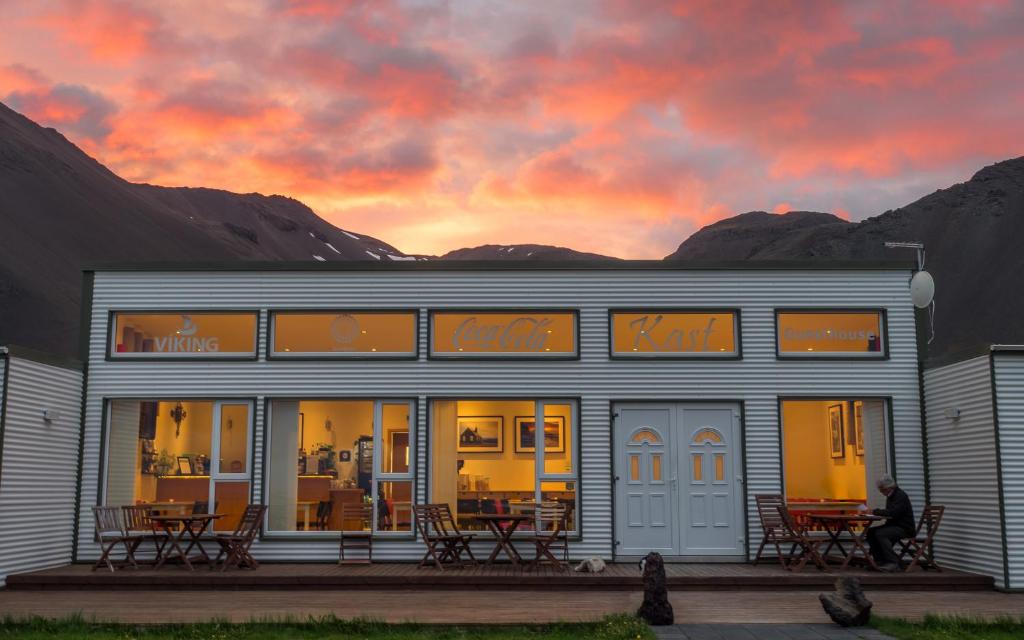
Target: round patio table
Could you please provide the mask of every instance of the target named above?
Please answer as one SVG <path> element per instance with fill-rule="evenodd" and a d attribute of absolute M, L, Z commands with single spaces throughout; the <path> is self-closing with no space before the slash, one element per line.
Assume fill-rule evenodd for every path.
<path fill-rule="evenodd" d="M 484 524 L 496 538 L 497 544 L 488 558 L 487 564 L 493 564 L 496 560 L 499 553 L 503 550 L 513 564 L 517 565 L 524 561 L 511 542 L 512 535 L 520 523 L 527 522 L 533 519 L 532 515 L 519 513 L 521 514 L 477 514 L 474 519 Z M 501 523 L 507 523 L 504 527 Z"/>
<path fill-rule="evenodd" d="M 807 514 L 808 519 L 818 523 L 825 531 L 829 535 L 830 541 L 822 556 L 823 560 L 827 558 L 829 552 L 833 546 L 837 547 L 843 559 L 840 569 L 845 569 L 853 559 L 863 560 L 869 567 L 877 570 L 878 568 L 869 550 L 865 545 L 866 532 L 871 524 L 885 518 L 868 513 L 856 514 Z M 841 538 L 843 533 L 849 534 L 849 541 L 852 545 L 848 552 L 842 543 Z"/>
<path fill-rule="evenodd" d="M 200 538 L 214 521 L 222 517 L 222 514 L 193 514 L 184 515 L 152 515 L 151 520 L 155 525 L 159 526 L 166 532 L 168 542 L 164 546 L 156 563 L 154 569 L 158 569 L 169 560 L 181 560 L 183 565 L 190 570 L 194 570 L 193 561 L 204 561 L 212 568 L 212 562 L 201 543 Z M 190 559 L 189 555 L 193 548 L 198 549 L 198 554 Z M 183 550 L 181 544 L 188 541 L 187 547 Z"/>

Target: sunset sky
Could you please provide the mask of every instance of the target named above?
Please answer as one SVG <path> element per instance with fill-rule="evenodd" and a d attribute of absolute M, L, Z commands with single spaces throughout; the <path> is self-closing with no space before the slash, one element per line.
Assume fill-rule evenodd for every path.
<path fill-rule="evenodd" d="M 0 0 L 0 101 L 46 126 L 53 126 L 117 173 L 133 181 L 285 194 L 300 199 L 337 226 L 378 237 L 407 252 L 434 253 L 486 243 L 544 243 L 632 258 L 661 258 L 703 224 L 748 210 L 820 209 L 858 221 L 962 180 L 984 165 L 1024 153 L 1024 2 L 811 2 L 488 1 L 156 0 L 151 2 Z"/>

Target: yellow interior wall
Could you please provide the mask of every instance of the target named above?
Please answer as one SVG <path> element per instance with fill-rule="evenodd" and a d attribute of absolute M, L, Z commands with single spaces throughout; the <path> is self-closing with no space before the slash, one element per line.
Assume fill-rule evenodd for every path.
<path fill-rule="evenodd" d="M 864 457 L 856 455 L 854 444 L 850 444 L 849 430 L 852 426 L 852 403 L 840 400 L 822 400 L 818 401 L 784 401 L 783 406 L 783 436 L 786 495 L 788 499 L 801 498 L 821 498 L 843 500 L 866 500 L 866 477 Z M 830 457 L 830 434 L 828 408 L 836 404 L 843 404 L 845 458 L 834 458 Z"/>
<path fill-rule="evenodd" d="M 355 443 L 361 435 L 371 436 L 373 432 L 373 401 L 301 401 L 298 409 L 304 416 L 304 444 L 307 452 L 317 444 L 324 443 L 333 445 L 335 451 L 351 450 L 351 458 L 349 462 L 335 462 L 339 480 L 351 479 L 354 483 L 357 479 Z M 331 431 L 327 430 L 325 424 L 329 417 L 331 421 Z"/>

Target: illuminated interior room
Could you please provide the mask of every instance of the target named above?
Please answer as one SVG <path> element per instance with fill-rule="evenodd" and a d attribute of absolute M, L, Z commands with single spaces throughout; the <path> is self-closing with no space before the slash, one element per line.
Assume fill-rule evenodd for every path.
<path fill-rule="evenodd" d="M 432 402 L 431 473 L 432 502 L 449 504 L 461 528 L 472 530 L 484 528 L 474 517 L 481 514 L 531 512 L 538 501 L 563 503 L 569 512 L 568 527 L 575 530 L 576 499 L 575 442 L 572 404 L 544 402 L 545 426 L 543 452 L 536 447 L 536 402 L 532 400 L 503 400 L 437 400 Z M 527 522 L 519 528 L 526 530 L 532 526 Z"/>

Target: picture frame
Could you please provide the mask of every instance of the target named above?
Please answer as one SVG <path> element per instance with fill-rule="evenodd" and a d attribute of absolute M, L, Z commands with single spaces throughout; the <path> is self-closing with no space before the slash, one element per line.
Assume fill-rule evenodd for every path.
<path fill-rule="evenodd" d="M 191 458 L 187 456 L 178 456 L 177 460 L 179 475 L 193 475 L 194 472 Z"/>
<path fill-rule="evenodd" d="M 855 402 L 853 406 L 853 429 L 855 441 L 855 451 L 856 455 L 861 456 L 865 455 L 863 427 L 863 415 L 862 417 L 863 405 L 861 402 Z"/>
<path fill-rule="evenodd" d="M 843 418 L 843 409 L 841 404 L 828 406 L 829 441 L 830 443 L 830 458 L 844 458 L 846 451 L 846 444 L 844 439 Z"/>
<path fill-rule="evenodd" d="M 460 416 L 456 418 L 457 430 L 457 453 L 500 453 L 504 451 L 504 420 L 502 416 Z"/>
<path fill-rule="evenodd" d="M 536 421 L 534 416 L 515 416 L 515 453 L 530 453 L 536 451 L 535 443 L 536 433 Z M 551 416 L 544 419 L 545 452 L 558 453 L 565 451 L 565 419 L 561 416 Z"/>

